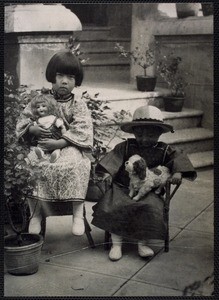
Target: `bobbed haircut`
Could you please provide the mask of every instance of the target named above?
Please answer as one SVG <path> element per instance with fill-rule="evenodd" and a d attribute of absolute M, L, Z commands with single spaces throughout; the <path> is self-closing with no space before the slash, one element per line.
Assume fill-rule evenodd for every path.
<path fill-rule="evenodd" d="M 53 55 L 49 62 L 47 66 L 46 73 L 46 77 L 47 81 L 52 83 L 56 83 L 56 74 L 59 73 L 70 75 L 74 75 L 75 77 L 75 84 L 76 86 L 80 86 L 83 80 L 83 70 L 82 65 L 78 58 L 71 52 L 67 50 L 57 52 L 55 55 Z"/>
<path fill-rule="evenodd" d="M 41 103 L 45 103 L 48 109 L 48 115 L 52 114 L 53 115 L 58 116 L 57 104 L 52 95 L 42 94 L 38 94 L 40 95 L 36 95 L 31 101 L 31 111 L 34 116 L 38 117 L 37 106 L 37 104 Z"/>

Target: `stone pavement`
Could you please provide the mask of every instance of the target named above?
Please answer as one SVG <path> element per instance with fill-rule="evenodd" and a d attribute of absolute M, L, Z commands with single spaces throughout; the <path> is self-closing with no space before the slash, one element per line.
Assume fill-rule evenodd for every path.
<path fill-rule="evenodd" d="M 43 247 L 39 269 L 37 273 L 29 276 L 16 276 L 8 274 L 6 269 L 4 276 L 4 295 L 13 297 L 26 296 L 182 296 L 185 287 L 201 283 L 213 273 L 214 259 L 214 231 L 213 222 L 214 216 L 213 173 L 212 169 L 198 171 L 198 178 L 193 182 L 185 180 L 171 202 L 170 213 L 170 249 L 168 253 L 163 252 L 163 243 L 156 241 L 150 241 L 150 245 L 155 251 L 155 256 L 151 259 L 143 259 L 137 255 L 137 245 L 125 243 L 123 247 L 123 258 L 115 263 L 109 260 L 107 251 L 103 249 L 104 232 L 92 225 L 92 235 L 96 245 L 95 249 L 90 249 L 86 236 L 76 237 L 71 234 L 71 216 L 51 217 L 47 218 L 47 228 L 45 241 Z M 203 285 L 201 284 L 197 290 L 193 291 L 197 295 L 209 296 L 214 288 L 208 279 Z M 90 222 L 94 203 L 86 201 L 87 217 Z"/>

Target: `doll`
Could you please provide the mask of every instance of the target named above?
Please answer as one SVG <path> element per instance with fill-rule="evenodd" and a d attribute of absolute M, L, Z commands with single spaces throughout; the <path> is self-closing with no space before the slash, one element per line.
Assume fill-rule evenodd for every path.
<path fill-rule="evenodd" d="M 40 126 L 51 131 L 52 137 L 52 138 L 57 139 L 58 139 L 66 132 L 66 128 L 62 119 L 57 117 L 57 113 L 58 113 L 56 106 L 56 102 L 55 101 L 51 95 L 41 94 L 43 95 L 38 95 L 34 98 L 31 101 L 31 107 L 32 113 L 36 118 L 36 122 L 35 120 L 34 125 L 38 124 Z M 60 149 L 54 149 L 50 154 L 50 162 L 53 163 L 60 157 Z M 35 148 L 35 152 L 39 159 L 46 159 L 46 156 L 44 150 L 39 145 Z"/>

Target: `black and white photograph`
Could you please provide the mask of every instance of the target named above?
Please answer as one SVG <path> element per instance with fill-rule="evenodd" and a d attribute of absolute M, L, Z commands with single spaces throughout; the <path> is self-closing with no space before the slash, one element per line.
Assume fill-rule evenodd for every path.
<path fill-rule="evenodd" d="M 173 297 L 214 296 L 214 258 L 215 254 L 214 241 L 214 28 L 214 2 L 175 3 L 155 2 L 83 2 L 16 2 L 4 1 L 4 215 L 4 297 Z"/>

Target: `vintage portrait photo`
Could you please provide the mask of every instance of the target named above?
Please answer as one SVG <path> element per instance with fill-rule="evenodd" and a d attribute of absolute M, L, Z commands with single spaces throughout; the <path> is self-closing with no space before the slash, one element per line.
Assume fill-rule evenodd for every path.
<path fill-rule="evenodd" d="M 89 2 L 79 3 L 75 1 L 51 2 L 16 2 L 4 1 L 4 221 L 4 297 L 176 297 L 215 296 L 214 281 L 214 107 L 214 18 L 216 10 L 213 2 L 174 3 L 156 2 Z"/>

